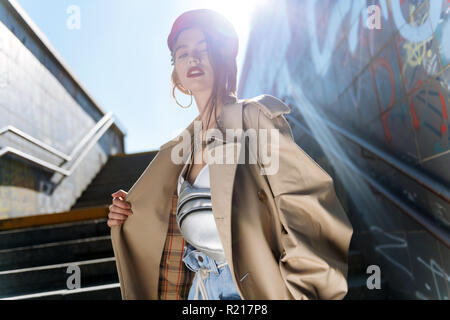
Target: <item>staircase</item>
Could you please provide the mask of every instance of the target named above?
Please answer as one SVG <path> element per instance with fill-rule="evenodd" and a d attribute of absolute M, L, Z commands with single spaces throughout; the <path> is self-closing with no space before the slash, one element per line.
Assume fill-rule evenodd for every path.
<path fill-rule="evenodd" d="M 130 189 L 132 185 L 140 176 L 148 165 L 153 159 L 157 153 L 157 151 L 152 151 L 150 152 L 111 156 L 105 165 L 78 199 L 76 203 L 72 206 L 72 209 L 100 206 L 111 203 L 111 194 L 120 189 L 126 191 Z"/>
<path fill-rule="evenodd" d="M 121 189 L 128 191 L 155 156 L 157 151 L 112 156 L 72 207 L 70 212 L 12 219 L 0 220 L 0 299 L 63 299 L 67 300 L 84 299 L 121 299 L 120 288 L 110 236 L 110 229 L 107 225 L 108 207 L 111 203 L 111 193 Z M 66 283 L 73 272 L 67 273 L 68 267 L 74 265 L 80 267 L 80 288 L 69 290 Z"/>
<path fill-rule="evenodd" d="M 11 219 L 10 224 L 0 220 L 0 268 L 0 299 L 58 299 L 69 300 L 86 299 L 121 300 L 120 288 L 110 236 L 110 228 L 106 225 L 108 208 L 111 200 L 110 194 L 119 189 L 128 190 L 155 156 L 156 151 L 131 155 L 114 156 L 110 159 L 74 205 L 71 212 L 63 214 L 43 215 L 39 221 L 37 217 L 22 219 Z M 367 275 L 365 274 L 363 256 L 360 251 L 351 249 L 349 255 L 349 291 L 344 300 L 375 299 L 386 299 L 386 290 L 369 290 L 366 286 Z M 68 289 L 66 282 L 73 272 L 67 273 L 68 267 L 75 265 L 80 268 L 80 289 Z M 382 289 L 386 285 L 382 280 Z"/>
<path fill-rule="evenodd" d="M 121 299 L 120 290 L 110 236 L 110 231 L 105 218 L 85 221 L 5 231 L 0 232 L 0 298 L 30 299 Z M 76 265 L 80 267 L 81 289 L 68 290 L 66 282 L 71 273 L 66 273 L 69 265 Z"/>
<path fill-rule="evenodd" d="M 120 300 L 121 296 L 114 256 L 110 239 L 110 230 L 104 218 L 78 222 L 67 223 L 0 232 L 0 299 L 8 298 L 13 299 L 89 299 Z M 363 272 L 363 260 L 361 252 L 351 250 L 349 256 L 349 291 L 344 300 L 376 299 L 386 299 L 386 290 L 369 290 L 366 286 L 367 275 Z M 67 269 L 70 265 L 79 265 L 81 272 L 81 289 L 67 290 L 66 282 L 70 274 L 66 273 Z M 386 283 L 382 281 L 382 289 Z"/>

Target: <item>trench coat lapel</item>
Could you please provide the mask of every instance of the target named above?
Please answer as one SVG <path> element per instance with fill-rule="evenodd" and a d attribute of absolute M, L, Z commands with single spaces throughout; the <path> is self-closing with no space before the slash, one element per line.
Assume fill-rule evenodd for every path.
<path fill-rule="evenodd" d="M 111 235 L 114 245 L 115 255 L 118 262 L 118 270 L 122 283 L 121 287 L 123 299 L 141 299 L 145 297 L 151 299 L 158 299 L 158 288 L 160 265 L 167 234 L 173 195 L 176 191 L 178 175 L 184 164 L 177 164 L 171 161 L 171 149 L 178 141 L 171 140 L 163 146 L 138 179 L 129 190 L 125 200 L 130 202 L 136 214 L 128 219 L 123 225 L 111 228 Z M 188 128 L 193 127 L 194 119 Z"/>
<path fill-rule="evenodd" d="M 234 278 L 234 273 L 232 257 L 232 231 L 231 227 L 232 211 L 232 199 L 237 163 L 241 149 L 241 143 L 239 138 L 235 143 L 233 135 L 228 135 L 223 134 L 223 139 L 217 138 L 214 144 L 209 144 L 207 148 L 208 152 L 212 152 L 217 148 L 222 148 L 222 157 L 219 157 L 219 163 L 213 163 L 209 164 L 210 172 L 210 184 L 213 213 L 218 231 L 223 244 L 224 251 L 231 273 Z M 239 101 L 234 104 L 227 106 L 227 112 L 222 112 L 221 116 L 217 121 L 225 128 L 238 130 L 242 128 L 242 102 Z M 230 164 L 226 163 L 226 152 L 230 152 L 230 150 L 234 150 L 236 156 Z"/>

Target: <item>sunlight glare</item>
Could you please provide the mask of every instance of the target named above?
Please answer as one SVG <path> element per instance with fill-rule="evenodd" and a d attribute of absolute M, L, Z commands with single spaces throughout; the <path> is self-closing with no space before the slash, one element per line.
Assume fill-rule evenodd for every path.
<path fill-rule="evenodd" d="M 241 39 L 247 37 L 250 26 L 251 19 L 253 12 L 255 8 L 264 6 L 268 0 L 230 0 L 226 1 L 220 0 L 206 0 L 201 2 L 203 7 L 210 9 L 215 10 L 224 15 L 232 23 Z"/>

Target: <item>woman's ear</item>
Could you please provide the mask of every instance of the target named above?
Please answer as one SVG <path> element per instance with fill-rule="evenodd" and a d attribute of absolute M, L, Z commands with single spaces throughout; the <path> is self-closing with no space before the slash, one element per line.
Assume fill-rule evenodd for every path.
<path fill-rule="evenodd" d="M 179 81 L 179 80 L 178 76 L 177 71 L 175 66 L 172 72 L 172 77 L 174 84 L 178 83 Z"/>
<path fill-rule="evenodd" d="M 180 84 L 180 81 L 177 72 L 176 68 L 174 68 L 172 72 L 172 78 L 173 86 L 176 86 L 178 90 L 179 90 L 185 94 L 188 95 L 189 93 L 181 86 L 176 84 Z"/>

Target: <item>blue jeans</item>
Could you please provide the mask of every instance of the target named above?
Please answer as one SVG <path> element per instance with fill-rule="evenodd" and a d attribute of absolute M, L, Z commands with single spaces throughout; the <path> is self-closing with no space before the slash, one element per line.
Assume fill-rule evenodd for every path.
<path fill-rule="evenodd" d="M 188 300 L 241 300 L 239 293 L 233 281 L 230 269 L 226 261 L 219 262 L 210 257 L 189 244 L 184 247 L 183 260 L 187 268 L 195 272 L 195 275 L 188 296 Z"/>

